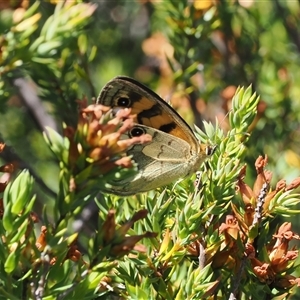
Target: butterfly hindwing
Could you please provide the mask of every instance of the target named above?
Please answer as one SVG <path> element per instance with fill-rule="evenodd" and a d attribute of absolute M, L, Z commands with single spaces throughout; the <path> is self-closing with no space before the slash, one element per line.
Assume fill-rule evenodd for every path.
<path fill-rule="evenodd" d="M 138 144 L 133 146 L 128 150 L 127 154 L 132 156 L 133 160 L 138 163 L 138 174 L 132 178 L 123 179 L 115 182 L 114 193 L 124 195 L 131 194 L 138 188 L 140 192 L 151 190 L 159 186 L 168 184 L 181 177 L 184 177 L 197 170 L 206 156 L 192 151 L 190 145 L 186 142 L 176 137 L 167 134 L 156 129 L 141 125 L 135 125 L 141 129 L 145 134 L 149 134 L 152 138 L 151 142 L 144 144 Z M 130 138 L 130 134 L 125 134 L 121 137 L 124 139 Z"/>

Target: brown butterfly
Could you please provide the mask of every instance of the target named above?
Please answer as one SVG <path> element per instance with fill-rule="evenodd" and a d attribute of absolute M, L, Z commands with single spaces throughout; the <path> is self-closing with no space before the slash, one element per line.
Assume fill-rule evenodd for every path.
<path fill-rule="evenodd" d="M 130 77 L 120 76 L 113 79 L 106 84 L 100 93 L 96 103 L 111 107 L 115 111 L 122 108 L 131 108 L 132 115 L 136 115 L 135 121 L 136 125 L 126 134 L 126 138 L 143 134 L 148 134 L 152 136 L 152 141 L 146 144 L 141 144 L 135 145 L 129 150 L 127 154 L 132 156 L 133 160 L 138 164 L 138 174 L 133 177 L 118 181 L 108 192 L 120 195 L 130 195 L 151 190 L 163 185 L 166 185 L 178 179 L 192 174 L 197 171 L 204 160 L 209 156 L 213 154 L 215 147 L 204 144 L 200 144 L 189 125 L 182 119 L 178 113 L 154 92 Z"/>

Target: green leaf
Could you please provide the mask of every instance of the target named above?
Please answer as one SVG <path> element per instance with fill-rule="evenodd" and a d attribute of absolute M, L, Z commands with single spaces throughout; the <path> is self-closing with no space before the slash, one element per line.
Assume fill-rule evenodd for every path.
<path fill-rule="evenodd" d="M 91 62 L 94 60 L 97 54 L 98 49 L 97 46 L 93 45 L 91 49 L 90 53 L 88 57 L 88 61 Z"/>
<path fill-rule="evenodd" d="M 34 1 L 31 6 L 26 9 L 24 14 L 23 19 L 26 19 L 31 16 L 36 12 L 40 5 L 40 1 Z"/>
<path fill-rule="evenodd" d="M 20 35 L 19 40 L 22 41 L 31 36 L 38 28 L 38 24 L 34 24 L 36 25 L 33 25 L 29 27 Z"/>
<path fill-rule="evenodd" d="M 12 214 L 19 214 L 26 206 L 32 191 L 33 185 L 33 179 L 30 174 L 28 170 L 23 170 L 19 175 L 14 181 L 10 188 L 9 192 L 11 192 L 11 199 L 13 204 L 11 210 Z"/>
<path fill-rule="evenodd" d="M 10 244 L 16 242 L 16 243 L 20 241 L 22 237 L 24 237 L 25 234 L 28 229 L 28 226 L 29 222 L 27 217 L 24 221 L 23 219 L 23 223 L 21 224 L 16 228 L 16 223 L 14 224 L 15 234 L 10 241 Z"/>
<path fill-rule="evenodd" d="M 12 251 L 8 256 L 5 262 L 4 267 L 5 271 L 8 273 L 12 273 L 15 269 L 17 265 L 18 261 L 16 251 Z"/>
<path fill-rule="evenodd" d="M 81 55 L 86 54 L 88 45 L 88 40 L 86 35 L 85 34 L 81 34 L 80 36 L 79 34 L 78 41 L 78 47 L 80 51 Z"/>
<path fill-rule="evenodd" d="M 52 56 L 52 50 L 59 48 L 62 44 L 62 41 L 58 40 L 52 40 L 48 42 L 45 42 L 41 44 L 37 47 L 37 53 L 41 55 L 49 54 L 47 55 Z"/>
<path fill-rule="evenodd" d="M 45 140 L 50 147 L 50 148 L 60 161 L 61 156 L 65 149 L 65 142 L 63 137 L 50 127 L 46 127 L 46 131 L 43 133 L 44 137 Z"/>
<path fill-rule="evenodd" d="M 32 51 L 36 51 L 36 50 L 40 44 L 42 44 L 45 40 L 44 36 L 40 36 L 30 45 L 29 50 L 29 51 L 34 52 Z"/>
<path fill-rule="evenodd" d="M 4 206 L 3 222 L 3 226 L 6 231 L 11 232 L 13 229 L 14 228 L 13 223 L 14 219 L 12 214 L 11 211 L 12 204 L 11 202 Z"/>

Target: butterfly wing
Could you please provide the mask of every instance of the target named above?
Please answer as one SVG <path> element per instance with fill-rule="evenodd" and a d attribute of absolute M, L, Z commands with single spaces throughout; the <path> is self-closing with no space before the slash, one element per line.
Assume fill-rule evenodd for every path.
<path fill-rule="evenodd" d="M 136 115 L 135 122 L 139 124 L 144 125 L 174 136 L 187 142 L 194 151 L 199 152 L 199 143 L 189 125 L 181 118 L 179 114 L 154 92 L 134 79 L 124 76 L 120 76 L 113 79 L 106 84 L 102 90 L 97 100 L 97 103 L 114 108 L 131 108 L 132 115 Z"/>
<path fill-rule="evenodd" d="M 207 156 L 204 152 L 198 153 L 193 151 L 188 143 L 181 139 L 156 129 L 141 125 L 137 125 L 144 133 L 152 136 L 152 141 L 146 144 L 139 144 L 135 145 L 129 150 L 127 154 L 132 156 L 134 160 L 138 163 L 139 173 L 133 177 L 121 180 L 116 180 L 109 192 L 121 195 L 130 195 L 151 190 L 163 185 L 166 185 L 181 177 L 184 177 L 196 171 Z M 122 138 L 130 138 L 130 134 L 126 133 Z"/>

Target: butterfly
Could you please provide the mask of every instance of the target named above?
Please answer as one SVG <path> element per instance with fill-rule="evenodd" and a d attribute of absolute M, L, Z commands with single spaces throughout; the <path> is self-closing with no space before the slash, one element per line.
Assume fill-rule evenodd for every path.
<path fill-rule="evenodd" d="M 104 86 L 97 99 L 97 103 L 102 105 L 111 107 L 113 111 L 124 108 L 130 108 L 133 115 L 135 115 L 135 124 L 132 129 L 128 132 L 124 138 L 128 138 L 143 134 L 149 134 L 152 138 L 151 142 L 144 144 L 138 144 L 131 147 L 127 152 L 138 165 L 138 173 L 132 178 L 121 179 L 107 191 L 110 193 L 120 195 L 131 195 L 152 190 L 160 186 L 166 185 L 182 177 L 188 176 L 197 171 L 204 160 L 214 153 L 215 147 L 207 144 L 201 144 L 196 137 L 193 131 L 180 115 L 165 101 L 150 89 L 137 81 L 131 78 L 123 76 L 118 76 L 110 81 Z"/>

